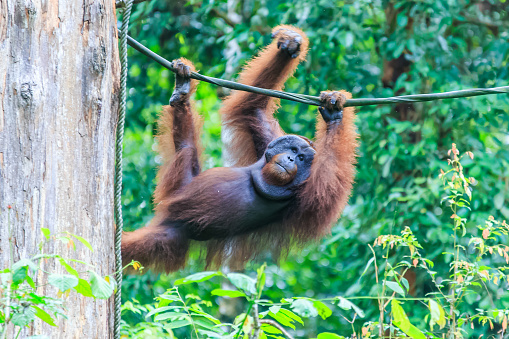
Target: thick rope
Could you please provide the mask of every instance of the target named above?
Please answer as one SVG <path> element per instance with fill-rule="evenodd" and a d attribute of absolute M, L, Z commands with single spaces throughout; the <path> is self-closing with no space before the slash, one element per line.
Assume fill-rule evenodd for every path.
<path fill-rule="evenodd" d="M 405 102 L 409 103 L 429 101 L 456 98 L 477 96 L 491 94 L 509 94 L 509 86 L 491 88 L 477 88 L 438 93 L 407 95 L 384 98 L 366 98 L 350 99 L 346 101 L 344 107 L 355 106 L 361 106 L 400 103 Z M 260 88 L 221 79 L 205 76 L 196 72 L 191 72 L 191 78 L 198 80 L 208 82 L 220 86 L 236 90 L 240 90 L 250 92 L 312 105 L 320 106 L 322 104 L 319 97 L 307 95 Z M 169 61 L 153 52 L 132 38 L 128 36 L 128 44 L 143 54 L 151 58 L 169 70 L 176 72 Z"/>
<path fill-rule="evenodd" d="M 120 50 L 119 50 L 121 66 L 121 73 L 120 102 L 116 134 L 116 152 L 114 204 L 116 228 L 115 237 L 115 277 L 117 285 L 117 289 L 114 296 L 114 339 L 120 339 L 121 307 L 122 268 L 121 245 L 121 240 L 123 228 L 122 207 L 121 203 L 122 185 L 122 162 L 123 140 L 125 120 L 127 90 L 126 86 L 128 62 L 127 55 L 127 35 L 133 0 L 126 0 L 123 12 L 122 25 L 120 35 Z"/>

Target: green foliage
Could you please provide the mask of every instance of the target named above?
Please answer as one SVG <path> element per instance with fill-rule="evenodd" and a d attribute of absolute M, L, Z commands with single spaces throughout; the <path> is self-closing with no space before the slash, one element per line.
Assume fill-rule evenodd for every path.
<path fill-rule="evenodd" d="M 88 241 L 81 237 L 67 232 L 53 236 L 48 228 L 41 228 L 44 238 L 39 245 L 40 253 L 30 258 L 25 258 L 11 264 L 10 266 L 0 271 L 0 338 L 5 338 L 9 323 L 18 328 L 18 337 L 22 328 L 30 326 L 37 318 L 51 326 L 58 326 L 54 323 L 58 317 L 65 317 L 65 303 L 61 297 L 66 297 L 73 291 L 86 297 L 106 299 L 110 297 L 116 287 L 115 281 L 108 276 L 103 278 L 90 268 L 85 272 L 77 272 L 76 264 L 89 265 L 79 260 L 64 258 L 57 254 L 44 253 L 44 249 L 49 243 L 57 241 L 63 242 L 67 247 L 75 249 L 74 239 L 76 239 L 92 252 L 93 250 Z M 69 274 L 48 273 L 43 267 L 47 267 L 47 260 L 53 260 L 61 265 Z M 50 297 L 46 295 L 50 289 L 55 288 L 58 298 Z M 12 262 L 13 255 L 13 244 L 10 242 L 10 257 Z M 88 279 L 84 279 L 84 275 L 88 275 Z"/>
<path fill-rule="evenodd" d="M 391 301 L 392 324 L 397 328 L 388 328 L 392 335 L 398 335 L 398 330 L 413 338 L 426 338 L 422 331 L 413 325 L 400 303 L 394 296 L 398 294 L 404 299 L 425 300 L 406 297 L 409 292 L 409 284 L 406 273 L 417 268 L 427 273 L 433 284 L 432 289 L 427 293 L 429 313 L 424 318 L 424 327 L 428 322 L 430 331 L 425 334 L 432 338 L 470 338 L 476 322 L 484 326 L 489 320 L 491 329 L 493 329 L 493 321 L 498 321 L 502 328 L 501 333 L 506 332 L 509 310 L 499 310 L 491 306 L 484 310 L 480 308 L 474 310 L 470 308 L 474 295 L 482 299 L 489 299 L 491 291 L 487 284 L 489 280 L 497 287 L 502 280 L 508 280 L 505 271 L 509 270 L 509 247 L 500 240 L 509 233 L 509 226 L 505 221 L 499 222 L 490 216 L 483 226 L 476 227 L 482 232 L 482 237 L 476 237 L 477 228 L 470 235 L 466 228 L 468 217 L 458 217 L 459 210 L 463 208 L 470 211 L 473 190 L 472 185 L 478 182 L 472 177 L 467 177 L 461 162 L 462 158 L 473 160 L 474 156 L 473 152 L 467 152 L 462 156 L 454 143 L 448 152 L 450 169 L 446 171 L 441 170 L 440 177 L 446 194 L 442 200 L 444 206 L 451 210 L 452 246 L 450 252 L 444 252 L 450 259 L 450 273 L 440 274 L 432 269 L 435 265 L 433 261 L 422 256 L 419 249 L 423 248 L 409 228 L 405 228 L 400 235 L 381 235 L 375 241 L 375 246 L 381 246 L 385 251 L 385 269 L 382 290 L 378 295 L 380 314 L 380 319 L 384 319 L 387 296 Z M 382 328 L 387 331 L 382 323 L 370 323 L 365 331 L 370 334 L 378 326 L 379 334 Z M 505 263 L 483 257 L 497 255 L 505 259 Z M 401 247 L 408 247 L 410 254 L 401 256 Z M 394 253 L 389 260 L 392 249 Z M 491 236 L 492 232 L 498 236 Z M 443 308 L 447 307 L 448 313 Z M 438 329 L 433 326 L 438 325 Z"/>
<path fill-rule="evenodd" d="M 391 306 L 390 298 L 407 298 L 399 301 L 410 323 L 424 333 L 446 333 L 450 327 L 442 324 L 450 321 L 450 303 L 437 294 L 439 285 L 449 297 L 449 288 L 458 286 L 449 266 L 469 253 L 469 267 L 457 266 L 463 280 L 459 288 L 468 287 L 468 293 L 459 295 L 457 325 L 469 330 L 465 337 L 499 335 L 509 303 L 506 280 L 500 280 L 503 270 L 498 271 L 505 258 L 498 249 L 509 240 L 499 229 L 509 217 L 508 158 L 509 98 L 506 94 L 408 105 L 372 106 L 358 109 L 358 126 L 361 144 L 356 182 L 350 202 L 331 235 L 320 243 L 294 252 L 277 267 L 268 257 L 262 298 L 275 301 L 298 295 L 301 299 L 291 311 L 297 314 L 307 303 L 305 298 L 323 301 L 333 313 L 324 322 L 319 314 L 301 326 L 294 322 L 296 338 L 326 338 L 326 332 L 342 336 L 379 336 L 380 300 Z M 310 54 L 286 86 L 287 91 L 316 95 L 322 90 L 344 88 L 352 92 L 354 97 L 383 97 L 407 94 L 438 92 L 474 87 L 507 86 L 509 77 L 509 37 L 507 3 L 496 1 L 471 2 L 429 1 L 284 1 L 194 1 L 182 2 L 151 0 L 134 6 L 130 35 L 169 60 L 183 56 L 191 60 L 203 74 L 233 80 L 244 62 L 270 41 L 270 28 L 280 23 L 300 26 L 310 38 Z M 156 167 L 160 161 L 153 151 L 156 118 L 161 106 L 167 103 L 172 91 L 173 75 L 134 50 L 130 50 L 129 100 L 124 153 L 124 212 L 126 229 L 138 228 L 150 221 Z M 458 230 L 452 229 L 448 200 L 442 201 L 443 183 L 435 178 L 441 169 L 447 172 L 447 150 L 454 141 L 460 149 L 472 151 L 476 159 L 462 158 L 462 166 L 476 182 L 468 208 L 462 200 L 457 201 Z M 219 101 L 228 91 L 201 82 L 195 96 L 197 109 L 204 119 L 203 141 L 205 168 L 221 165 Z M 143 306 L 172 286 L 173 281 L 200 271 L 192 255 L 189 268 L 171 276 L 146 275 L 125 277 L 124 300 L 138 299 Z M 316 108 L 282 100 L 278 117 L 285 131 L 313 137 Z M 177 286 L 188 294 L 213 302 L 208 312 L 219 319 L 230 317 L 220 304 L 226 289 L 210 280 Z M 409 61 L 397 79 L 385 78 L 389 62 L 398 58 Z M 129 326 L 149 326 L 139 314 L 126 311 L 124 319 Z M 393 317 L 384 307 L 382 328 L 406 335 L 390 323 Z M 344 301 L 352 301 L 363 312 L 363 316 Z M 189 326 L 178 331 L 179 337 L 189 335 Z M 370 249 L 369 245 L 381 236 L 383 241 Z M 239 308 L 246 312 L 245 302 L 233 303 Z M 478 275 L 485 270 L 489 272 L 489 279 Z M 480 297 L 481 290 L 491 297 Z"/>
<path fill-rule="evenodd" d="M 156 333 L 161 336 L 179 337 L 179 332 L 188 327 L 192 338 L 244 338 L 258 333 L 257 338 L 282 338 L 278 334 L 282 334 L 285 326 L 294 329 L 305 324 L 302 318 L 314 318 L 320 315 L 324 320 L 332 316 L 332 311 L 324 302 L 310 298 L 294 298 L 284 299 L 277 303 L 264 299 L 260 299 L 264 285 L 266 264 L 257 269 L 257 276 L 256 280 L 247 275 L 239 273 L 205 272 L 194 274 L 177 281 L 174 286 L 156 298 L 157 303 L 142 306 L 136 302 L 126 302 L 122 307 L 123 314 L 130 313 L 141 315 L 147 320 L 153 317 L 153 321 L 145 321 L 130 325 L 123 321 L 122 326 L 122 335 L 135 338 L 143 338 Z M 202 283 L 216 277 L 221 277 L 227 280 L 231 289 L 214 289 L 210 294 L 231 298 L 244 298 L 247 304 L 247 311 L 238 315 L 232 323 L 222 322 L 209 313 L 212 303 L 194 294 L 188 294 L 183 298 L 181 292 L 181 286 L 193 283 Z M 330 334 L 323 334 L 320 338 L 337 338 Z M 348 302 L 351 307 L 357 308 L 353 303 Z M 267 317 L 274 319 L 265 323 Z M 264 308 L 264 312 L 259 312 L 259 308 Z"/>

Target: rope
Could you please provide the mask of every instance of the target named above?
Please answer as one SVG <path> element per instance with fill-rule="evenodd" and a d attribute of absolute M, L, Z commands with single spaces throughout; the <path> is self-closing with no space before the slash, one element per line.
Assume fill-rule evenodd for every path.
<path fill-rule="evenodd" d="M 122 162 L 123 140 L 125 120 L 127 90 L 126 86 L 128 62 L 127 55 L 127 35 L 133 0 L 124 0 L 124 5 L 121 32 L 120 30 L 120 50 L 119 50 L 121 66 L 121 75 L 120 102 L 116 134 L 116 152 L 114 206 L 116 227 L 114 249 L 115 247 L 115 277 L 117 285 L 117 289 L 114 296 L 114 339 L 120 339 L 121 307 L 122 268 L 121 245 L 121 239 L 123 228 L 122 207 L 121 203 L 122 185 Z"/>
<path fill-rule="evenodd" d="M 344 107 L 354 106 L 361 106 L 400 103 L 408 102 L 407 103 L 430 101 L 455 98 L 470 97 L 491 94 L 509 94 L 509 86 L 501 86 L 503 87 L 485 88 L 478 88 L 468 89 L 439 93 L 423 94 L 407 95 L 384 98 L 360 98 L 347 100 Z M 236 90 L 240 90 L 298 102 L 310 105 L 320 106 L 321 104 L 319 97 L 314 96 L 267 89 L 255 87 L 231 81 L 205 76 L 196 72 L 191 72 L 191 78 L 198 80 L 208 82 L 220 86 Z M 129 36 L 127 36 L 128 44 L 143 54 L 151 58 L 166 68 L 176 73 L 176 71 L 168 60 L 153 52 Z"/>
<path fill-rule="evenodd" d="M 145 0 L 122 0 L 116 3 L 118 8 L 123 8 L 123 17 L 120 38 L 121 84 L 120 103 L 116 135 L 116 152 L 114 204 L 116 225 L 115 240 L 115 263 L 116 267 L 115 276 L 117 287 L 114 298 L 114 339 L 120 339 L 121 304 L 122 268 L 121 247 L 121 240 L 123 225 L 121 200 L 122 186 L 122 156 L 126 106 L 126 96 L 127 90 L 126 86 L 128 62 L 127 57 L 127 43 L 143 54 L 151 58 L 169 70 L 176 72 L 169 61 L 158 55 L 127 35 L 129 22 L 133 3 L 137 3 Z M 345 103 L 344 107 L 387 104 L 407 102 L 408 103 L 477 96 L 491 94 L 509 94 L 509 86 L 489 88 L 477 88 L 439 93 L 408 95 L 384 98 L 366 98 L 350 99 Z M 260 88 L 226 80 L 206 76 L 192 71 L 191 78 L 235 90 L 240 90 L 317 106 L 322 105 L 319 97 Z"/>

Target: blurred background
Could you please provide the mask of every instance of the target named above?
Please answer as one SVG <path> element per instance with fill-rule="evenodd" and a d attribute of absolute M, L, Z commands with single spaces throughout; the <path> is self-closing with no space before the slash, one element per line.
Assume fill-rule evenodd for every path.
<path fill-rule="evenodd" d="M 240 0 L 169 1 L 151 0 L 134 6 L 130 29 L 131 36 L 168 60 L 184 57 L 191 60 L 203 75 L 233 80 L 246 61 L 271 41 L 270 28 L 282 23 L 294 25 L 306 32 L 310 41 L 309 55 L 286 85 L 285 91 L 315 95 L 325 89 L 344 89 L 352 92 L 354 98 L 440 92 L 469 88 L 505 86 L 509 84 L 509 26 L 508 3 L 500 0 L 478 1 L 437 0 L 397 1 L 272 0 L 268 1 Z M 368 246 L 381 234 L 398 234 L 408 225 L 423 246 L 421 254 L 434 262 L 438 275 L 448 276 L 451 256 L 444 253 L 452 248 L 451 213 L 440 203 L 443 196 L 442 182 L 438 178 L 441 169 L 447 169 L 447 151 L 454 142 L 461 152 L 472 151 L 476 158 L 463 161 L 467 175 L 476 178 L 470 213 L 467 209 L 457 212 L 468 217 L 467 229 L 472 232 L 491 215 L 499 219 L 509 219 L 509 113 L 509 95 L 491 95 L 478 97 L 421 103 L 362 107 L 357 109 L 360 140 L 358 172 L 350 204 L 328 238 L 292 253 L 277 267 L 268 256 L 266 298 L 276 300 L 290 296 L 325 298 L 333 296 L 376 296 L 375 270 L 371 264 L 365 272 L 366 264 L 373 255 Z M 152 217 L 152 193 L 155 187 L 155 176 L 160 160 L 155 151 L 156 118 L 162 106 L 167 104 L 173 88 L 173 74 L 133 49 L 129 49 L 128 108 L 124 149 L 124 223 L 128 231 L 144 226 Z M 204 168 L 222 166 L 219 109 L 221 100 L 229 90 L 201 82 L 195 96 L 197 110 L 204 117 L 203 144 L 205 148 Z M 145 304 L 170 287 L 175 279 L 204 269 L 196 254 L 185 271 L 163 276 L 152 274 L 124 277 L 123 298 Z M 313 138 L 316 107 L 283 100 L 277 116 L 285 132 Z M 313 317 L 295 332 L 299 337 L 308 338 L 325 331 L 351 336 L 352 327 L 341 315 L 343 310 L 333 308 L 333 315 L 325 321 Z M 487 286 L 489 298 L 480 298 L 476 293 L 465 296 L 465 312 L 492 308 L 509 309 L 509 295 L 506 282 Z M 214 302 L 209 311 L 221 319 L 230 319 L 242 312 L 243 305 L 226 305 L 208 294 L 207 284 L 187 285 L 184 291 Z M 416 268 L 408 272 L 409 296 L 422 297 L 433 289 L 430 276 Z M 357 330 L 368 320 L 377 320 L 378 301 L 366 299 L 355 301 L 367 316 L 352 323 Z M 429 310 L 416 302 L 408 316 L 413 324 L 420 326 Z M 492 330 L 476 327 L 469 335 L 495 334 L 501 327 Z M 143 317 L 131 313 L 123 318 L 129 323 L 140 321 Z M 263 262 L 254 262 L 244 272 L 250 275 Z M 491 262 L 493 266 L 506 264 L 501 258 Z"/>

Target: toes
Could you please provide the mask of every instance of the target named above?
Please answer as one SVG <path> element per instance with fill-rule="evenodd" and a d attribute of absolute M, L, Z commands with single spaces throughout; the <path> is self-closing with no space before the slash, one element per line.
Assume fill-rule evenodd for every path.
<path fill-rule="evenodd" d="M 323 106 L 326 106 L 328 104 L 328 100 L 329 94 L 326 92 L 321 92 L 320 95 L 320 101 L 322 102 Z"/>
<path fill-rule="evenodd" d="M 294 58 L 299 55 L 300 49 L 300 43 L 296 41 L 296 40 L 292 38 L 285 37 L 281 39 L 280 39 L 278 43 L 278 48 L 279 48 L 283 51 L 284 51 L 293 58 Z"/>
<path fill-rule="evenodd" d="M 297 55 L 299 54 L 300 44 L 294 39 L 288 43 L 288 47 L 287 50 L 289 54 L 293 57 L 293 55 Z"/>
<path fill-rule="evenodd" d="M 336 108 L 342 110 L 344 105 L 345 104 L 347 99 L 346 99 L 345 95 L 340 92 L 334 92 Z"/>
<path fill-rule="evenodd" d="M 278 37 L 277 47 L 283 51 L 284 51 L 293 58 L 295 58 L 299 55 L 300 51 L 300 46 L 303 40 L 302 36 L 298 33 L 294 31 L 287 29 L 280 29 L 272 33 L 272 37 Z"/>
<path fill-rule="evenodd" d="M 281 29 L 277 29 L 279 30 L 272 32 L 271 37 L 271 38 L 275 38 L 281 31 Z"/>
<path fill-rule="evenodd" d="M 178 71 L 177 71 L 179 76 L 184 77 L 189 77 L 191 73 L 190 68 L 190 67 L 182 63 L 183 64 L 179 64 Z"/>
<path fill-rule="evenodd" d="M 323 103 L 326 108 L 331 109 L 342 109 L 347 100 L 344 94 L 340 93 L 342 92 L 334 91 L 329 92 L 323 91 L 325 92 L 321 92 L 320 99 Z"/>
<path fill-rule="evenodd" d="M 325 93 L 324 98 L 324 105 L 328 110 L 332 110 L 334 107 L 335 102 L 336 102 L 334 97 L 333 94 L 334 93 Z"/>
<path fill-rule="evenodd" d="M 345 104 L 347 99 L 346 99 L 345 95 L 340 92 L 336 91 L 325 91 L 320 93 L 320 100 L 323 104 L 323 106 L 327 108 L 329 110 L 339 111 L 343 109 L 344 104 Z"/>

